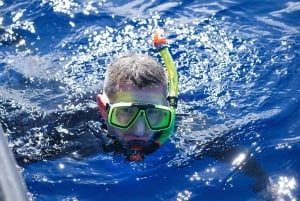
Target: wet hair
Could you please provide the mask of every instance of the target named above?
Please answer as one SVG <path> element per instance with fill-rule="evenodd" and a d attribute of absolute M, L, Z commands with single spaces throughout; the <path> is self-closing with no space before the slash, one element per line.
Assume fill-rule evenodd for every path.
<path fill-rule="evenodd" d="M 112 97 L 118 91 L 117 87 L 118 83 L 123 83 L 127 85 L 139 87 L 137 88 L 141 89 L 147 87 L 158 86 L 162 86 L 166 95 L 167 91 L 167 81 L 166 74 L 162 65 L 154 58 L 150 56 L 141 54 L 131 53 L 132 54 L 127 54 L 117 58 L 107 67 L 104 83 L 104 91 L 108 97 Z"/>

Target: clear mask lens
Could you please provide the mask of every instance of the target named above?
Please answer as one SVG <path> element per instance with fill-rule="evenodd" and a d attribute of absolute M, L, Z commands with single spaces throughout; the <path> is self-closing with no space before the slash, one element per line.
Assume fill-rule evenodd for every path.
<path fill-rule="evenodd" d="M 120 104 L 112 105 L 110 109 L 108 119 L 110 124 L 114 126 L 122 129 L 126 129 L 129 128 L 135 123 L 139 116 L 143 116 L 146 123 L 149 128 L 150 129 L 154 131 L 163 130 L 169 128 L 171 123 L 172 112 L 169 107 L 149 104 L 145 105 L 129 104 L 131 105 Z"/>

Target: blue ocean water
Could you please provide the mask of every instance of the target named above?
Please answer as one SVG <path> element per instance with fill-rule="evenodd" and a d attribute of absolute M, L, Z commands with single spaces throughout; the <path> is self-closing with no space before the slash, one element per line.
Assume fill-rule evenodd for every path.
<path fill-rule="evenodd" d="M 0 115 L 8 120 L 7 124 L 28 113 L 21 127 L 13 126 L 7 131 L 10 144 L 17 158 L 35 159 L 36 162 L 26 164 L 20 167 L 33 201 L 60 200 L 88 201 L 101 200 L 184 200 L 219 201 L 264 200 L 261 196 L 253 190 L 253 179 L 228 165 L 208 157 L 196 161 L 193 156 L 202 154 L 201 145 L 221 136 L 226 138 L 225 143 L 242 145 L 250 150 L 253 155 L 270 176 L 276 192 L 284 200 L 299 200 L 300 162 L 298 154 L 300 147 L 300 71 L 299 67 L 300 39 L 300 1 L 268 0 L 164 1 L 137 1 L 103 0 L 99 1 L 53 0 L 31 1 L 8 1 L 0 0 L 0 96 L 1 100 Z M 180 84 L 180 93 L 178 110 L 179 116 L 176 125 L 177 131 L 163 147 L 140 163 L 130 163 L 125 161 L 123 156 L 100 153 L 90 155 L 76 160 L 77 150 L 88 152 L 93 143 L 93 138 L 80 131 L 81 126 L 90 120 L 82 116 L 78 117 L 79 123 L 67 130 L 63 127 L 57 127 L 62 136 L 57 142 L 50 134 L 45 135 L 48 126 L 35 120 L 47 113 L 62 111 L 68 114 L 75 110 L 81 110 L 85 104 L 93 104 L 96 94 L 100 92 L 107 64 L 116 56 L 131 51 L 152 55 L 160 59 L 158 54 L 152 46 L 152 35 L 158 27 L 163 28 L 169 39 L 170 49 L 177 64 Z M 64 150 L 58 157 L 50 159 L 42 157 L 50 155 L 58 150 Z"/>

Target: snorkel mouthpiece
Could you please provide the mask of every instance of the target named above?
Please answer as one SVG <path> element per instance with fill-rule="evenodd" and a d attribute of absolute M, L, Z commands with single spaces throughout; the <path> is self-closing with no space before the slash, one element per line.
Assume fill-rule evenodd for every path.
<path fill-rule="evenodd" d="M 128 148 L 126 155 L 126 160 L 129 161 L 142 161 L 144 159 L 144 155 L 143 148 L 145 143 L 142 141 L 137 140 L 133 140 L 128 143 Z"/>

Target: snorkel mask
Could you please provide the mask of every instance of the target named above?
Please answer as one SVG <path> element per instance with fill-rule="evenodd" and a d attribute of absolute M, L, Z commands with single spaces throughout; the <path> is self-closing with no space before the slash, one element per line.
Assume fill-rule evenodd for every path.
<path fill-rule="evenodd" d="M 162 130 L 161 135 L 152 143 L 143 147 L 143 145 L 133 144 L 132 148 L 132 153 L 127 156 L 127 160 L 133 161 L 142 160 L 144 157 L 144 155 L 150 154 L 157 150 L 162 144 L 166 142 L 174 131 L 175 123 L 176 111 L 178 99 L 178 80 L 177 69 L 167 46 L 167 41 L 164 35 L 163 30 L 160 29 L 156 31 L 153 37 L 153 42 L 154 46 L 159 52 L 166 66 L 168 74 L 169 86 L 168 90 L 169 92 L 167 99 L 169 102 L 170 107 L 169 108 L 171 113 L 170 118 L 170 124 L 167 129 Z"/>

